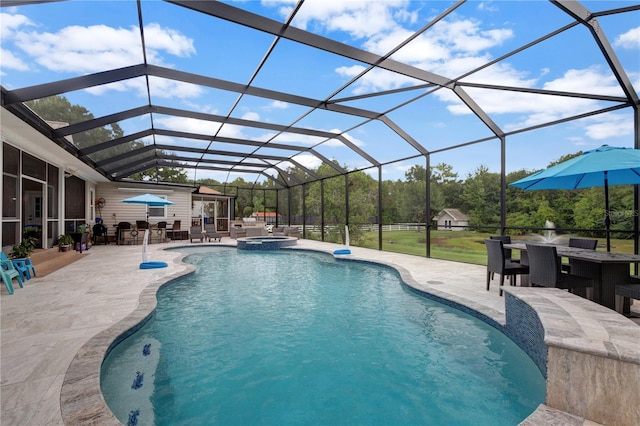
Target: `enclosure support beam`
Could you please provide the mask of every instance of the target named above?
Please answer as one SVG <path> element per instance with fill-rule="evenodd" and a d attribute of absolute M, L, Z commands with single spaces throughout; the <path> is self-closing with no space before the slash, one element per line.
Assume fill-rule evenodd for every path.
<path fill-rule="evenodd" d="M 506 137 L 502 136 L 500 137 L 501 153 L 501 164 L 500 171 L 501 169 L 500 184 L 500 235 L 505 235 L 506 229 Z"/>
<path fill-rule="evenodd" d="M 382 244 L 383 240 L 382 235 L 383 227 L 382 229 L 383 206 L 383 199 L 382 201 L 383 192 L 382 167 L 380 164 L 378 167 L 378 221 L 377 219 L 378 225 L 378 250 L 382 251 Z"/>
<path fill-rule="evenodd" d="M 306 190 L 307 184 L 303 184 L 302 187 L 302 216 L 303 234 L 301 238 L 306 239 L 307 228 L 306 225 Z"/>
<path fill-rule="evenodd" d="M 325 188 L 325 181 L 324 179 L 320 181 L 321 189 L 320 187 L 321 197 L 321 241 L 325 243 L 325 192 L 324 194 Z"/>
<path fill-rule="evenodd" d="M 345 226 L 349 226 L 349 173 L 345 174 Z M 346 233 L 345 235 L 345 239 L 344 243 L 346 243 Z"/>
<path fill-rule="evenodd" d="M 425 223 L 426 253 L 426 257 L 429 258 L 431 257 L 431 243 L 430 239 L 431 233 L 431 213 L 430 202 L 431 204 L 430 195 L 431 195 L 430 188 L 431 177 L 430 162 L 430 155 L 425 155 L 425 168 L 426 172 L 425 177 L 426 180 L 425 185 L 426 202 L 425 209 Z"/>

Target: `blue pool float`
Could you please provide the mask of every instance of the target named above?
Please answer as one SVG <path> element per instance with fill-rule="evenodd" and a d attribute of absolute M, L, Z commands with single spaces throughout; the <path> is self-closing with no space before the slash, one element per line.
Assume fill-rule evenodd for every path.
<path fill-rule="evenodd" d="M 351 253 L 350 249 L 346 249 L 347 248 L 343 249 L 338 249 L 333 252 L 334 255 L 350 255 Z"/>
<path fill-rule="evenodd" d="M 148 262 L 143 262 L 139 264 L 140 269 L 150 269 L 163 268 L 168 266 L 169 265 L 165 262 L 161 261 L 146 261 Z"/>

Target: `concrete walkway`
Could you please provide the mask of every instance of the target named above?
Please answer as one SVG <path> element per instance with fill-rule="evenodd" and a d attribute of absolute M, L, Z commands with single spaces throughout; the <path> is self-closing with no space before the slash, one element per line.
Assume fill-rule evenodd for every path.
<path fill-rule="evenodd" d="M 189 272 L 191 267 L 182 263 L 180 252 L 162 250 L 167 247 L 176 248 L 182 244 L 176 242 L 149 246 L 148 255 L 150 260 L 162 260 L 170 263 L 167 269 L 140 270 L 141 246 L 94 246 L 85 254 L 83 259 L 45 277 L 27 281 L 24 288 L 16 288 L 14 295 L 8 295 L 3 285 L 0 295 L 1 318 L 0 351 L 1 384 L 0 393 L 1 405 L 0 422 L 3 426 L 18 425 L 62 425 L 61 391 L 70 365 L 81 349 L 88 350 L 85 344 L 120 322 L 145 302 L 143 292 L 148 287 L 156 288 L 168 280 Z M 469 307 L 500 323 L 504 324 L 504 298 L 499 297 L 497 281 L 493 280 L 490 292 L 485 291 L 485 267 L 352 247 L 353 257 L 393 265 L 416 287 Z M 331 253 L 340 246 L 300 239 L 297 248 L 317 250 Z M 235 245 L 235 240 L 224 238 L 222 242 L 210 245 Z M 99 375 L 99 371 L 91 371 L 94 378 Z M 103 424 L 113 424 L 112 419 Z M 72 405 L 75 401 L 64 401 Z"/>

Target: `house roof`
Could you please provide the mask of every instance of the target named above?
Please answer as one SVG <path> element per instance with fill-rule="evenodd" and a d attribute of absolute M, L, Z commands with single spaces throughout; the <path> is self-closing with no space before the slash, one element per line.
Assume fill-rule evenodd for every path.
<path fill-rule="evenodd" d="M 198 186 L 193 192 L 193 194 L 197 194 L 216 195 L 223 195 L 222 193 L 214 189 L 204 186 Z"/>
<path fill-rule="evenodd" d="M 437 219 L 439 219 L 443 216 L 446 215 L 450 216 L 453 220 L 458 221 L 463 221 L 470 220 L 470 217 L 456 209 L 448 208 L 449 209 L 444 209 L 437 215 Z"/>
<path fill-rule="evenodd" d="M 275 212 L 254 212 L 250 215 L 256 217 L 270 217 L 274 218 L 277 217 L 281 217 L 281 215 Z"/>

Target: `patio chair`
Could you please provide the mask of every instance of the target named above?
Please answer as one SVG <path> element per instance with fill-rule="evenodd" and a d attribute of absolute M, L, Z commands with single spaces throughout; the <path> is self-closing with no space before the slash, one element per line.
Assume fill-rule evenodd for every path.
<path fill-rule="evenodd" d="M 4 252 L 0 252 L 0 260 L 6 261 L 10 261 L 13 265 L 15 269 L 19 272 L 21 278 L 28 280 L 32 279 L 31 278 L 31 272 L 33 272 L 33 276 L 36 276 L 35 268 L 31 261 L 31 259 L 29 258 L 9 259 Z"/>
<path fill-rule="evenodd" d="M 181 224 L 181 220 L 175 220 L 173 223 L 172 227 L 167 230 L 171 232 L 171 240 L 175 240 L 178 239 L 182 240 Z M 177 234 L 177 239 L 176 236 L 176 232 Z"/>
<path fill-rule="evenodd" d="M 198 242 L 203 242 L 203 237 L 202 230 L 201 226 L 197 225 L 198 226 L 192 226 L 191 225 L 189 234 L 190 241 L 192 244 L 194 239 L 199 240 Z"/>
<path fill-rule="evenodd" d="M 562 273 L 560 260 L 555 246 L 544 245 L 526 244 L 530 271 L 529 278 L 531 284 L 539 286 L 557 288 L 569 290 L 573 293 L 576 289 L 588 288 L 593 286 L 593 281 L 589 278 L 577 276 L 572 274 Z"/>
<path fill-rule="evenodd" d="M 157 223 L 156 229 L 154 229 L 152 235 L 154 235 L 159 242 L 166 242 L 167 230 L 167 223 L 166 221 L 162 221 Z"/>
<path fill-rule="evenodd" d="M 98 239 L 100 238 L 102 239 L 102 243 L 106 245 L 108 244 L 108 230 L 106 226 L 104 224 L 100 223 L 96 223 L 92 228 L 93 234 L 93 240 L 94 244 L 98 244 Z"/>
<path fill-rule="evenodd" d="M 596 239 L 591 239 L 569 238 L 569 247 L 580 248 L 590 250 L 595 250 L 597 246 L 598 240 Z M 562 264 L 562 270 L 570 273 L 573 265 L 573 260 L 569 258 L 569 263 Z"/>
<path fill-rule="evenodd" d="M 499 240 L 503 242 L 503 244 L 510 244 L 512 243 L 511 238 L 511 236 L 507 235 L 493 235 L 495 236 L 490 236 L 490 240 L 491 239 Z M 512 249 L 504 249 L 505 255 L 505 259 L 516 263 L 520 263 L 519 259 L 513 259 L 512 256 Z"/>
<path fill-rule="evenodd" d="M 136 227 L 140 232 L 140 230 L 149 229 L 149 225 L 147 221 L 139 220 L 137 220 L 136 223 Z"/>
<path fill-rule="evenodd" d="M 135 244 L 137 240 L 137 231 L 132 231 L 130 222 L 119 222 L 118 225 L 118 244 Z"/>
<path fill-rule="evenodd" d="M 515 286 L 516 282 L 516 276 L 529 273 L 529 267 L 518 263 L 512 262 L 506 259 L 502 240 L 495 239 L 487 239 L 485 242 L 488 257 L 487 266 L 486 288 L 489 292 L 491 277 L 496 273 L 500 275 L 500 288 L 499 295 L 502 296 L 502 288 L 505 276 L 509 276 L 511 286 Z"/>
<path fill-rule="evenodd" d="M 23 288 L 23 281 L 21 275 L 10 260 L 0 260 L 0 276 L 9 294 L 13 294 L 14 292 L 12 281 L 13 278 L 16 278 L 20 287 Z"/>
<path fill-rule="evenodd" d="M 207 241 L 211 242 L 212 238 L 214 241 L 221 241 L 222 235 L 217 232 L 216 232 L 214 224 L 210 223 L 204 224 L 205 228 Z"/>
<path fill-rule="evenodd" d="M 491 239 L 499 240 L 503 242 L 503 244 L 511 244 L 511 236 L 507 235 L 493 235 L 495 236 L 490 236 L 490 240 Z M 512 250 L 510 249 L 504 249 L 505 255 L 505 259 L 506 261 L 510 261 L 516 263 L 520 263 L 520 259 L 513 259 L 512 256 Z M 494 279 L 494 275 L 492 273 L 491 279 Z"/>

